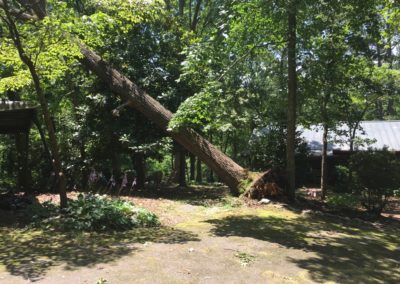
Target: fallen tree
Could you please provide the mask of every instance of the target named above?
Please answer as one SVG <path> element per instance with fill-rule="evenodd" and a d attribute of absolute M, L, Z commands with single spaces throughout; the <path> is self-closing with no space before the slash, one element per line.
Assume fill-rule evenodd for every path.
<path fill-rule="evenodd" d="M 259 195 L 253 193 L 258 188 L 265 188 L 261 183 L 265 182 L 265 174 L 249 174 L 247 170 L 240 166 L 220 150 L 191 128 L 184 127 L 174 131 L 168 131 L 168 126 L 173 114 L 156 100 L 138 87 L 138 86 L 104 60 L 93 51 L 83 45 L 80 45 L 80 50 L 83 56 L 80 61 L 89 69 L 105 82 L 113 92 L 117 95 L 130 107 L 140 112 L 146 117 L 171 136 L 176 141 L 184 147 L 190 152 L 198 157 L 217 174 L 224 183 L 230 187 L 232 193 L 237 194 L 244 192 L 252 187 L 254 188 L 248 195 L 254 197 Z M 18 1 L 21 7 L 25 7 L 24 11 L 13 8 L 9 12 L 21 20 L 28 21 L 42 20 L 46 14 L 46 0 L 30 1 Z M 0 7 L 4 7 L 4 1 L 8 0 L 0 0 Z M 260 180 L 256 182 L 253 180 Z"/>
<path fill-rule="evenodd" d="M 83 64 L 105 82 L 109 85 L 110 89 L 124 101 L 126 101 L 128 106 L 140 112 L 163 130 L 169 133 L 172 138 L 193 154 L 197 156 L 217 174 L 231 189 L 235 193 L 239 193 L 240 182 L 247 177 L 247 171 L 239 165 L 195 131 L 189 128 L 182 128 L 172 132 L 168 130 L 168 124 L 172 117 L 172 113 L 151 96 L 147 94 L 134 83 L 118 71 L 112 67 L 98 55 L 94 52 L 81 45 L 81 52 L 83 56 L 81 60 Z"/>

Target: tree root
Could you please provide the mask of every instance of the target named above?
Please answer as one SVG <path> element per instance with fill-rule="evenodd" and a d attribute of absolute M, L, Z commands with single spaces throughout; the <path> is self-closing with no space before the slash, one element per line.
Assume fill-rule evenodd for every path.
<path fill-rule="evenodd" d="M 283 185 L 284 185 L 282 174 L 278 171 L 274 169 L 270 169 L 262 173 L 252 173 L 251 178 L 252 182 L 248 185 L 246 191 L 241 195 L 248 198 L 255 199 L 259 200 L 263 198 L 271 198 L 275 199 L 280 198 L 284 195 Z"/>

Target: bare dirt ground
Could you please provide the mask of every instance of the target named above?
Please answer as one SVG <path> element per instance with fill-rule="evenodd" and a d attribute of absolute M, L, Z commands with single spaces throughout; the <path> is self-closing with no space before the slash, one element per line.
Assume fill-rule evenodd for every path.
<path fill-rule="evenodd" d="M 400 283 L 400 222 L 374 223 L 353 219 L 333 216 L 311 211 L 288 208 L 280 204 L 258 205 L 246 205 L 236 199 L 224 195 L 222 191 L 204 187 L 188 191 L 184 189 L 167 190 L 155 193 L 138 193 L 136 197 L 127 197 L 140 206 L 150 209 L 160 217 L 162 227 L 138 229 L 127 232 L 65 234 L 13 227 L 15 217 L 9 211 L 0 212 L 0 283 L 103 283 L 145 283 Z M 54 195 L 42 195 L 39 200 L 54 199 Z"/>

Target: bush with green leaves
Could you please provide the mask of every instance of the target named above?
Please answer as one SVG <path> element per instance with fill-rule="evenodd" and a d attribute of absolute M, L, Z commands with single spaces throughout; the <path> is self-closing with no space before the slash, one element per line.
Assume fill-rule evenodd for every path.
<path fill-rule="evenodd" d="M 258 129 L 254 129 L 249 141 L 246 153 L 251 162 L 251 169 L 255 171 L 263 171 L 269 168 L 284 169 L 286 164 L 286 142 L 287 134 L 285 125 L 271 123 L 266 127 Z M 299 186 L 305 184 L 310 175 L 311 168 L 309 162 L 309 151 L 305 142 L 301 137 L 300 132 L 296 132 L 296 141 L 295 139 L 296 147 L 295 151 L 296 157 L 296 181 Z"/>
<path fill-rule="evenodd" d="M 339 193 L 347 193 L 349 192 L 350 170 L 348 166 L 346 165 L 341 165 L 341 164 L 335 166 L 334 177 L 334 184 L 333 191 Z"/>
<path fill-rule="evenodd" d="M 76 200 L 70 200 L 67 208 L 60 213 L 59 207 L 50 202 L 43 203 L 43 209 L 36 212 L 37 220 L 35 224 L 41 227 L 50 228 L 67 231 L 73 230 L 80 231 L 96 231 L 119 230 L 127 230 L 138 227 L 149 227 L 158 226 L 159 222 L 157 216 L 145 209 L 136 207 L 133 203 L 120 199 L 111 199 L 105 196 L 89 194 L 84 195 L 80 194 Z"/>
<path fill-rule="evenodd" d="M 335 208 L 335 209 L 352 208 L 357 207 L 359 204 L 359 199 L 356 195 L 349 193 L 333 193 L 329 194 L 326 201 L 329 206 Z"/>
<path fill-rule="evenodd" d="M 360 191 L 362 195 L 362 204 L 370 213 L 380 214 L 386 205 L 387 197 L 393 195 L 395 190 L 400 188 L 400 179 L 399 175 L 400 167 L 400 163 L 396 158 L 394 154 L 386 150 L 378 151 L 371 150 L 355 153 L 350 160 L 350 166 L 353 173 L 353 185 L 355 189 Z"/>

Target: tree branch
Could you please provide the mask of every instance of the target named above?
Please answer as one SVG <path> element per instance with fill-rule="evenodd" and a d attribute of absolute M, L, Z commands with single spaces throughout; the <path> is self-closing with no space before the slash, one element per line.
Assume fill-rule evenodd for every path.
<path fill-rule="evenodd" d="M 35 15 L 30 14 L 24 11 L 12 8 L 9 8 L 8 10 L 10 14 L 20 20 L 27 21 L 34 20 L 38 20 L 39 18 Z M 0 8 L 5 9 L 6 7 L 6 5 L 4 1 L 2 0 L 0 0 Z"/>

